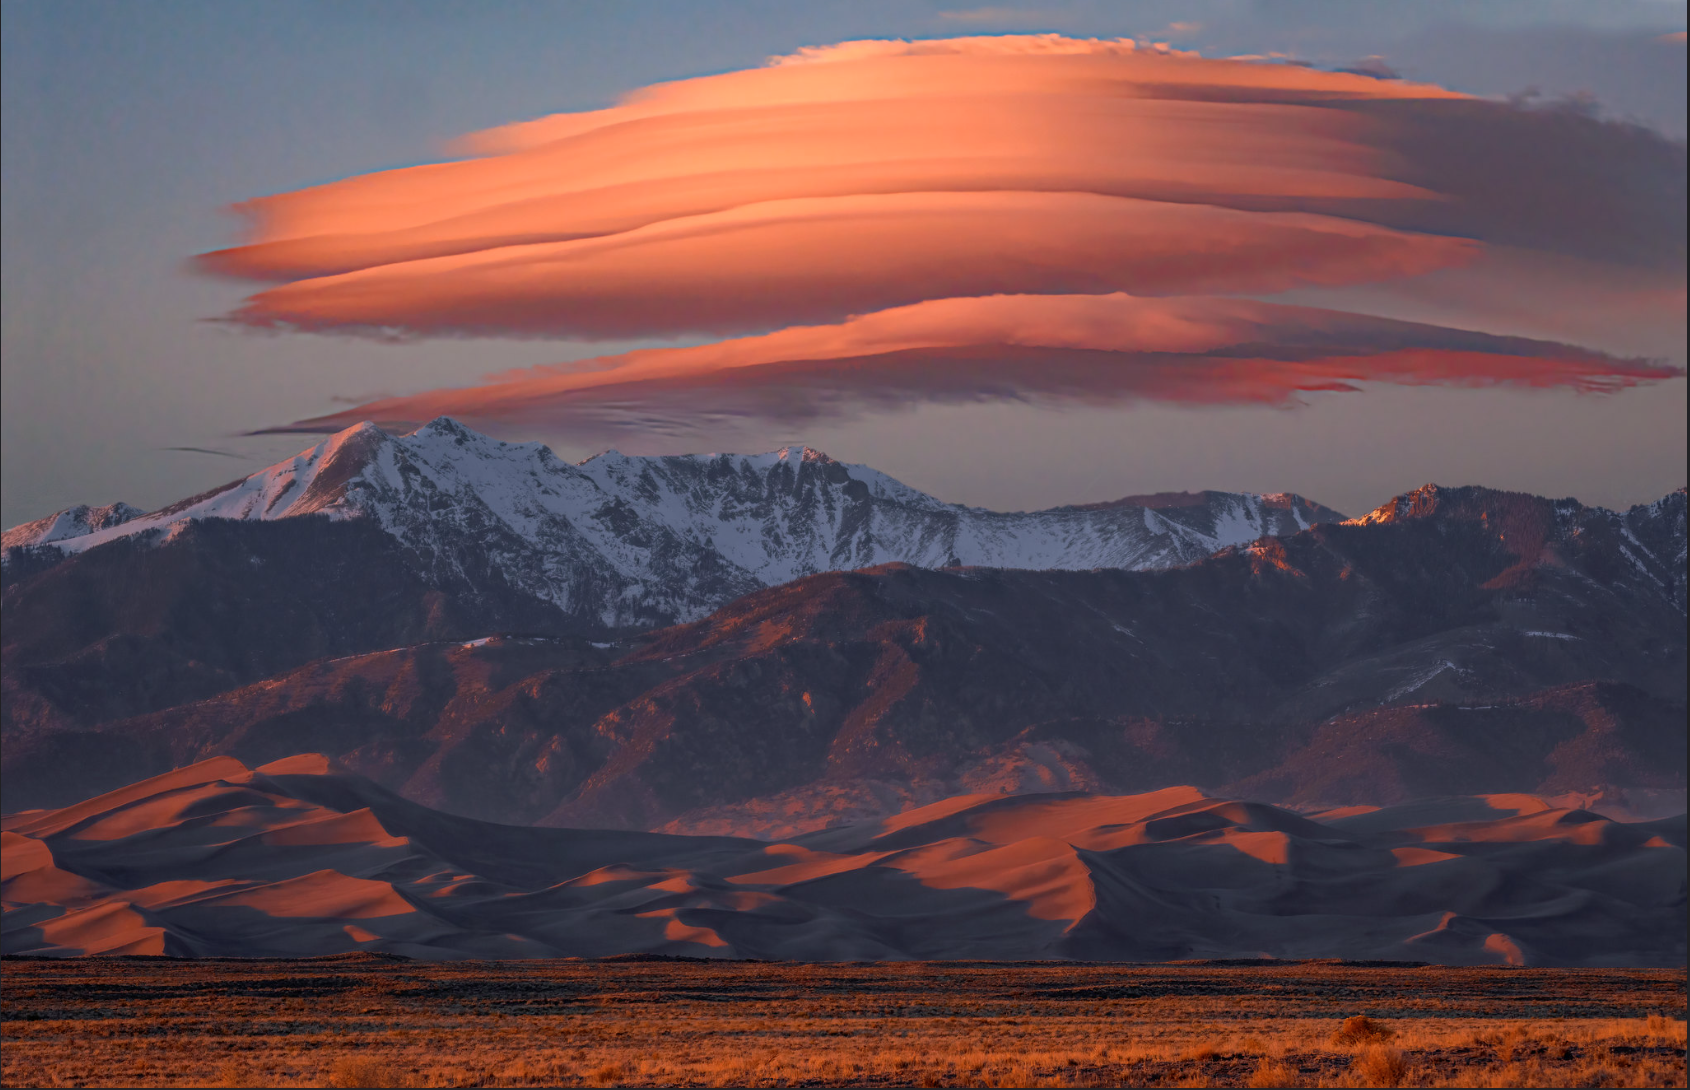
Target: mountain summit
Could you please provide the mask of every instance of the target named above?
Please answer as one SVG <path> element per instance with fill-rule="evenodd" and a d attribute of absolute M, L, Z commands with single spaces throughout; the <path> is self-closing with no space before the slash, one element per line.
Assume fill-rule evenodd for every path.
<path fill-rule="evenodd" d="M 571 466 L 541 444 L 498 442 L 443 417 L 406 436 L 394 436 L 369 423 L 357 425 L 258 473 L 144 515 L 122 505 L 96 510 L 76 508 L 5 532 L 8 563 L 15 549 L 46 545 L 67 556 L 122 538 L 168 539 L 192 522 L 217 519 L 265 522 L 309 516 L 366 521 L 394 540 L 429 584 L 462 595 L 512 592 L 556 608 L 590 628 L 621 629 L 695 620 L 745 593 L 816 573 L 900 562 L 922 567 L 969 566 L 1065 570 L 1169 568 L 1188 563 L 1221 549 L 1344 517 L 1296 495 L 1211 492 L 1134 497 L 1109 503 L 1010 514 L 942 502 L 869 467 L 842 463 L 810 448 L 788 447 L 766 454 L 633 457 L 610 451 Z"/>

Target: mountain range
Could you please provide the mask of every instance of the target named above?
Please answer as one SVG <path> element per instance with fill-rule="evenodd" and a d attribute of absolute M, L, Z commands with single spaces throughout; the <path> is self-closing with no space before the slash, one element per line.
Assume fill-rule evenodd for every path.
<path fill-rule="evenodd" d="M 633 459 L 610 453 L 570 467 L 536 444 L 500 444 L 443 419 L 404 437 L 361 425 L 256 475 L 146 515 L 124 507 L 73 509 L 5 533 L 2 756 L 9 808 L 62 805 L 194 762 L 225 755 L 253 765 L 316 751 L 424 806 L 492 822 L 786 837 L 867 821 L 967 792 L 1141 792 L 1181 784 L 1305 809 L 1501 791 L 1534 792 L 1637 817 L 1682 808 L 1685 755 L 1685 491 L 1621 512 L 1491 489 L 1423 487 L 1353 521 L 1298 497 L 1201 492 L 1010 515 L 940 503 L 872 470 L 792 448 L 769 455 Z"/>
<path fill-rule="evenodd" d="M 695 620 L 745 593 L 812 574 L 899 562 L 925 567 L 974 566 L 1069 570 L 1177 567 L 1221 548 L 1343 517 L 1293 494 L 1172 493 L 1042 511 L 1005 513 L 944 503 L 865 466 L 843 464 L 809 448 L 784 448 L 768 454 L 630 457 L 611 451 L 571 466 L 540 443 L 500 443 L 443 417 L 408 435 L 393 436 L 369 423 L 345 430 L 275 466 L 148 514 L 122 503 L 97 508 L 75 507 L 4 532 L 7 565 L 29 550 L 35 558 L 74 555 L 126 537 L 162 543 L 205 519 L 258 523 L 305 519 L 361 522 L 385 535 L 421 581 L 459 597 L 524 598 L 557 612 L 553 625 L 602 632 Z"/>

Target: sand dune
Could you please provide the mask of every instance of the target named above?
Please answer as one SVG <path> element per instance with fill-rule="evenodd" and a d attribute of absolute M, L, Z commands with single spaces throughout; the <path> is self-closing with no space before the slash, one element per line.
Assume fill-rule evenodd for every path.
<path fill-rule="evenodd" d="M 959 796 L 876 822 L 843 826 L 776 843 L 738 838 L 498 826 L 442 814 L 404 800 L 311 754 L 251 769 L 228 757 L 209 760 L 63 809 L 22 812 L 4 818 L 4 952 L 55 955 L 311 956 L 370 949 L 428 959 L 593 956 L 634 953 L 823 960 L 929 958 L 1152 960 L 1241 957 L 1394 959 L 1456 964 L 1679 965 L 1685 961 L 1685 817 L 1625 824 L 1529 795 L 1468 796 L 1303 815 L 1262 804 L 1207 797 L 1189 786 L 1124 797 L 1069 793 Z"/>

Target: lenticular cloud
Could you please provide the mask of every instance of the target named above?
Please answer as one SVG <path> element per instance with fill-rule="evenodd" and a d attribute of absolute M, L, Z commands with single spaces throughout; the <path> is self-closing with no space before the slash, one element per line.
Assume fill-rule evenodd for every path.
<path fill-rule="evenodd" d="M 1589 279 L 1611 269 L 1683 298 L 1685 150 L 1643 130 L 1554 109 L 1533 111 L 1401 81 L 1039 35 L 918 42 L 855 42 L 803 51 L 762 68 L 649 87 L 604 110 L 539 118 L 465 138 L 462 160 L 383 172 L 247 202 L 250 240 L 200 259 L 219 273 L 271 282 L 230 317 L 249 326 L 404 336 L 645 337 L 704 333 L 742 338 L 711 347 L 721 381 L 852 390 L 965 391 L 972 373 L 983 391 L 1022 393 L 1046 385 L 1055 344 L 1005 344 L 959 333 L 941 363 L 934 345 L 909 345 L 898 364 L 852 367 L 852 379 L 815 380 L 819 363 L 762 358 L 792 325 L 791 339 L 899 325 L 914 305 L 933 300 L 988 326 L 991 297 L 1112 296 L 1103 310 L 1148 315 L 1146 298 L 1233 295 L 1394 284 L 1461 267 L 1469 277 L 1534 254 Z M 1650 378 L 1636 364 L 1553 345 L 1452 349 L 1422 329 L 1417 349 L 1368 347 L 1384 328 L 1352 315 L 1353 346 L 1372 371 L 1293 378 L 1307 345 L 1271 341 L 1297 325 L 1266 321 L 1255 354 L 1198 367 L 1182 357 L 1175 377 L 1126 383 L 1144 396 L 1265 400 L 1369 377 L 1400 381 L 1512 381 L 1596 387 Z M 656 355 L 612 359 L 625 399 L 672 394 L 675 381 L 638 378 Z M 1142 379 L 1149 343 L 1064 348 L 1132 355 Z M 1123 388 L 1082 365 L 1075 389 Z M 1083 301 L 1044 309 L 1043 322 L 1093 310 Z M 1203 372 L 1229 392 L 1206 398 L 1192 385 Z M 543 396 L 554 409 L 582 394 Z"/>
<path fill-rule="evenodd" d="M 1115 294 L 1087 296 L 1024 295 L 932 300 L 825 326 L 803 327 L 695 347 L 645 350 L 561 367 L 542 367 L 494 376 L 484 385 L 381 400 L 275 430 L 332 432 L 364 419 L 401 429 L 444 415 L 485 423 L 566 425 L 589 434 L 632 429 L 681 430 L 702 417 L 751 416 L 795 421 L 913 399 L 956 401 L 996 398 L 1107 403 L 1138 399 L 1199 403 L 1285 404 L 1304 391 L 1354 391 L 1360 383 L 1557 386 L 1598 392 L 1671 376 L 1674 369 L 1545 341 L 1494 336 L 1324 309 L 1205 297 L 1142 298 Z"/>
<path fill-rule="evenodd" d="M 240 317 L 255 324 L 323 328 L 375 328 L 427 334 L 512 332 L 617 337 L 696 331 L 725 333 L 846 316 L 928 298 L 1035 290 L 1056 293 L 1201 293 L 1266 292 L 1396 278 L 1462 262 L 1472 248 L 1467 240 L 1413 235 L 1335 218 L 1295 213 L 1249 213 L 1203 205 L 1172 204 L 1083 193 L 927 192 L 766 201 L 713 214 L 675 218 L 603 238 L 509 246 L 380 266 L 281 286 L 257 296 Z"/>

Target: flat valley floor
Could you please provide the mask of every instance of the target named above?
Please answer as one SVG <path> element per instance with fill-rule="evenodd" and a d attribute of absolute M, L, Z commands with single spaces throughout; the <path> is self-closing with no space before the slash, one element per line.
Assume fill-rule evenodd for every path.
<path fill-rule="evenodd" d="M 738 1086 L 1685 1086 L 1686 976 L 1679 970 L 1397 967 L 1313 962 L 1139 966 L 1050 963 L 799 964 L 646 960 L 424 963 L 367 954 L 308 960 L 5 959 L 0 976 L 0 1082 L 13 1086 L 612 1086 L 617 1085 Z"/>

